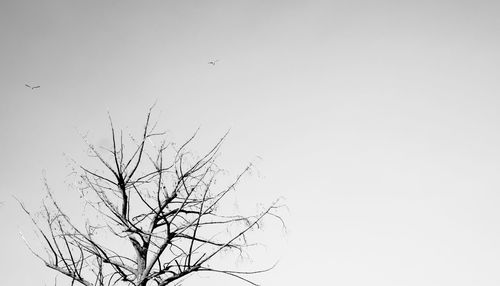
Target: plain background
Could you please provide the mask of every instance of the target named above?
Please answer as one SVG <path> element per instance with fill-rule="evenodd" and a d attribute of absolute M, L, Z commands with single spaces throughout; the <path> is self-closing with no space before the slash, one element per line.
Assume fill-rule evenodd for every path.
<path fill-rule="evenodd" d="M 180 142 L 201 126 L 197 150 L 201 152 L 231 128 L 220 162 L 234 175 L 249 162 L 255 162 L 258 171 L 240 187 L 240 205 L 250 208 L 283 195 L 289 207 L 287 236 L 270 231 L 269 255 L 251 262 L 263 267 L 277 259 L 281 261 L 274 271 L 255 279 L 264 285 L 332 285 L 353 286 L 376 285 L 500 285 L 499 177 L 500 165 L 499 106 L 500 22 L 498 1 L 233 1 L 135 1 L 5 0 L 0 2 L 0 199 L 5 202 L 0 208 L 0 270 L 3 285 L 51 285 L 54 274 L 27 251 L 18 231 L 29 233 L 31 226 L 11 196 L 15 195 L 35 210 L 44 196 L 41 180 L 44 169 L 51 186 L 61 199 L 67 197 L 67 157 L 89 162 L 79 133 L 88 134 L 96 143 L 105 144 L 108 137 L 107 112 L 111 113 L 117 125 L 133 133 L 139 132 L 148 107 L 157 100 L 155 116 L 174 141 Z M 214 276 L 189 279 L 185 284 L 240 285 L 230 277 Z M 23 85 L 42 85 L 33 91 Z M 219 59 L 215 67 L 207 62 Z"/>

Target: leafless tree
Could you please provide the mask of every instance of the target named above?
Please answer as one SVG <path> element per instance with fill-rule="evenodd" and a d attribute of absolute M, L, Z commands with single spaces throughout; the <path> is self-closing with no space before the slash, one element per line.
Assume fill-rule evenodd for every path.
<path fill-rule="evenodd" d="M 253 285 L 258 285 L 249 279 L 249 275 L 266 271 L 273 267 L 254 271 L 239 271 L 217 268 L 212 265 L 217 256 L 244 253 L 251 245 L 246 236 L 253 230 L 258 229 L 265 218 L 274 216 L 283 228 L 283 221 L 277 213 L 281 205 L 276 201 L 255 215 L 227 214 L 220 206 L 252 166 L 247 167 L 233 180 L 222 187 L 215 181 L 222 173 L 216 162 L 217 155 L 226 136 L 222 137 L 207 153 L 197 157 L 187 150 L 190 143 L 194 140 L 196 133 L 179 147 L 164 140 L 165 133 L 155 131 L 156 124 L 151 124 L 151 112 L 150 108 L 141 137 L 124 143 L 123 132 L 116 131 L 110 118 L 112 144 L 111 148 L 96 147 L 85 140 L 92 156 L 104 167 L 99 171 L 78 165 L 78 189 L 85 206 L 84 220 L 69 216 L 55 198 L 45 181 L 48 194 L 41 212 L 35 213 L 30 211 L 21 203 L 22 208 L 30 216 L 45 251 L 38 251 L 24 238 L 29 249 L 50 268 L 70 278 L 71 285 L 100 286 L 109 285 L 160 286 L 177 284 L 194 272 L 219 272 L 235 277 Z M 125 148 L 126 144 L 133 146 L 128 157 Z"/>

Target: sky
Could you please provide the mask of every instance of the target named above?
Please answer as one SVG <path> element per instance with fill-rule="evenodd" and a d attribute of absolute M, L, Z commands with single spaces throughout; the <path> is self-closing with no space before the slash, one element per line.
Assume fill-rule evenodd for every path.
<path fill-rule="evenodd" d="M 320 1 L 234 0 L 230 1 L 0 0 L 0 190 L 2 235 L 0 239 L 0 269 L 4 285 L 51 285 L 55 273 L 49 270 L 28 251 L 18 233 L 29 233 L 31 226 L 12 196 L 16 197 L 35 210 L 45 195 L 42 183 L 43 172 L 57 197 L 68 197 L 68 158 L 89 163 L 81 133 L 102 145 L 109 141 L 108 111 L 117 125 L 131 133 L 140 132 L 148 108 L 156 102 L 153 116 L 174 142 L 182 142 L 200 127 L 196 149 L 202 152 L 230 129 L 220 160 L 233 177 L 250 161 L 257 169 L 239 188 L 240 204 L 248 208 L 283 196 L 288 207 L 286 235 L 269 229 L 268 254 L 251 262 L 260 267 L 279 259 L 276 269 L 254 279 L 263 285 L 340 285 L 344 286 L 387 285 L 500 285 L 500 245 L 500 179 L 500 95 L 500 22 L 498 1 Z M 204 285 L 239 284 L 229 277 L 202 277 L 186 280 L 185 286 L 194 285 L 202 279 Z M 24 85 L 41 85 L 32 91 Z M 219 59 L 215 67 L 207 63 Z"/>

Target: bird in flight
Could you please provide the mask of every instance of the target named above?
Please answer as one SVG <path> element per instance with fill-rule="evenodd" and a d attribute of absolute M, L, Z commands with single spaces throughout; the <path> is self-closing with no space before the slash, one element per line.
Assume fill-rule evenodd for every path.
<path fill-rule="evenodd" d="M 39 84 L 38 86 L 33 86 L 26 84 L 25 85 L 26 87 L 32 89 L 32 90 L 35 89 L 40 88 Z"/>
<path fill-rule="evenodd" d="M 216 64 L 219 60 L 211 60 L 213 61 L 209 61 L 208 64 L 215 66 Z"/>

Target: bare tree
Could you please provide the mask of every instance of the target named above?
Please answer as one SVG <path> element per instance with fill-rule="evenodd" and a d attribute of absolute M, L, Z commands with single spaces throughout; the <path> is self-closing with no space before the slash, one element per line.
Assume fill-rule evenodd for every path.
<path fill-rule="evenodd" d="M 84 220 L 69 216 L 55 198 L 45 181 L 48 196 L 40 213 L 32 213 L 21 203 L 23 210 L 30 216 L 46 253 L 36 250 L 25 240 L 30 250 L 50 268 L 70 278 L 72 285 L 100 286 L 109 285 L 162 286 L 175 284 L 195 272 L 218 272 L 233 276 L 254 285 L 248 275 L 266 271 L 272 268 L 246 272 L 213 267 L 212 263 L 219 255 L 242 254 L 251 245 L 247 238 L 248 233 L 258 228 L 266 217 L 275 217 L 283 228 L 283 221 L 275 212 L 281 207 L 277 201 L 255 215 L 246 215 L 227 213 L 220 206 L 250 169 L 251 163 L 237 177 L 224 187 L 220 187 L 216 180 L 222 172 L 215 162 L 225 135 L 207 152 L 201 156 L 196 156 L 187 151 L 188 145 L 195 139 L 196 133 L 179 147 L 163 140 L 165 133 L 155 131 L 155 125 L 150 122 L 151 108 L 140 138 L 129 140 L 125 145 L 122 132 L 116 132 L 110 117 L 112 146 L 107 149 L 86 142 L 91 154 L 104 167 L 99 171 L 78 165 L 78 189 L 85 204 Z M 125 148 L 126 144 L 133 146 L 127 157 Z"/>

